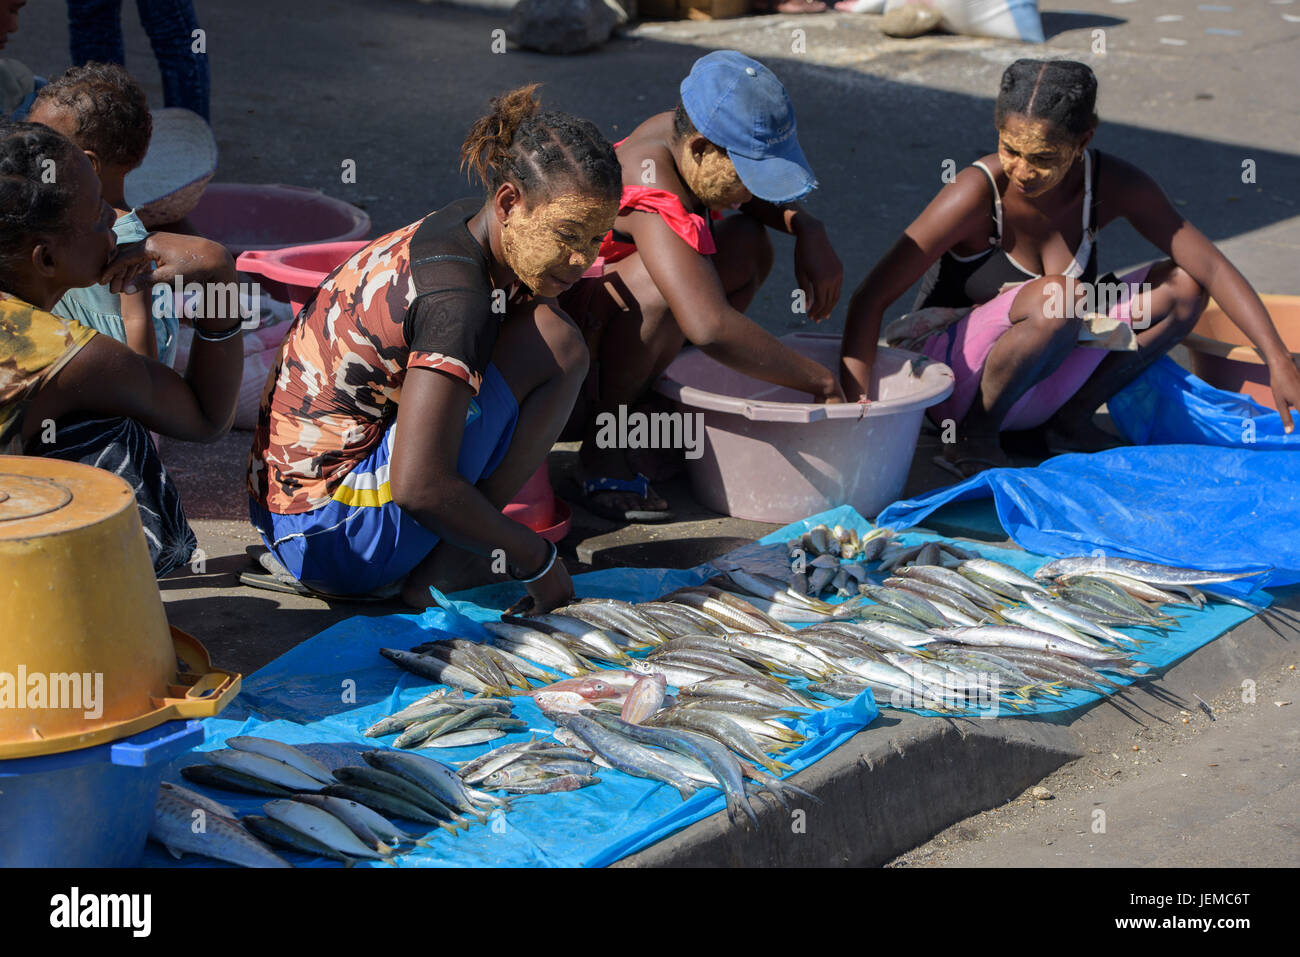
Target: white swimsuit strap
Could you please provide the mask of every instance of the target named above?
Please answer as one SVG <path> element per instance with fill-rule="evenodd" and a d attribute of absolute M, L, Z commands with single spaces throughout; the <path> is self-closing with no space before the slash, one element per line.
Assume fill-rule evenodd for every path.
<path fill-rule="evenodd" d="M 1064 274 L 1068 277 L 1078 278 L 1083 275 L 1091 258 L 1093 242 L 1093 235 L 1090 227 L 1092 200 L 1092 166 L 1090 153 L 1084 149 L 1085 189 L 1082 220 L 1082 238 L 1074 258 Z"/>

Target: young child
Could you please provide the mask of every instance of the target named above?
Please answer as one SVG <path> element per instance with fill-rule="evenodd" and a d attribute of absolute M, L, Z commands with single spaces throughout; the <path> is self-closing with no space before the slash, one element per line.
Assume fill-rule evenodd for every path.
<path fill-rule="evenodd" d="M 85 152 L 99 178 L 104 199 L 117 214 L 114 229 L 119 246 L 144 240 L 149 232 L 125 201 L 124 178 L 143 162 L 152 134 L 151 117 L 143 90 L 123 68 L 114 64 L 93 63 L 70 69 L 39 91 L 29 114 L 29 121 L 43 124 L 67 137 Z M 90 287 L 70 290 L 52 310 L 57 315 L 72 319 L 123 342 L 136 353 L 170 365 L 176 354 L 178 325 L 169 300 L 163 301 L 162 316 L 155 316 L 154 301 L 148 289 L 116 295 L 105 284 Z"/>

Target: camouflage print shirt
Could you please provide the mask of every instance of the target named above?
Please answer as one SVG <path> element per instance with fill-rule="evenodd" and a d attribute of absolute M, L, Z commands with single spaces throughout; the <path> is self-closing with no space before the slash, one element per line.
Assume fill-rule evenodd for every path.
<path fill-rule="evenodd" d="M 53 315 L 7 293 L 0 292 L 0 454 L 21 454 L 23 446 L 22 436 L 24 413 L 35 393 L 79 351 L 97 332 L 72 320 Z"/>
<path fill-rule="evenodd" d="M 377 446 L 395 415 L 407 369 L 434 368 L 464 381 L 476 394 L 494 347 L 502 314 L 495 310 L 487 255 L 465 226 L 482 204 L 467 198 L 374 241 L 336 269 L 295 319 L 268 379 L 250 458 L 249 491 L 258 502 L 277 514 L 300 514 L 327 504 L 340 481 Z M 420 230 L 422 260 L 419 288 L 412 274 L 411 242 Z"/>

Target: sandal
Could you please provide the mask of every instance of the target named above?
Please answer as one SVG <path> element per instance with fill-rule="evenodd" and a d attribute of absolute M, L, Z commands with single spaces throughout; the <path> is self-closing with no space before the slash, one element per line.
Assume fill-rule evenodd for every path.
<path fill-rule="evenodd" d="M 240 572 L 239 579 L 241 584 L 251 587 L 288 594 L 295 594 L 327 601 L 372 602 L 389 600 L 401 593 L 401 582 L 392 583 L 368 593 L 352 595 L 337 595 L 316 590 L 298 581 L 270 551 L 258 546 L 249 546 L 246 551 L 250 559 L 255 561 L 265 571 L 261 572 Z"/>
<path fill-rule="evenodd" d="M 639 474 L 633 479 L 598 478 L 582 480 L 580 484 L 581 496 L 580 504 L 589 511 L 607 520 L 634 523 L 663 523 L 673 518 L 671 510 L 629 509 L 621 512 L 611 506 L 603 505 L 594 499 L 595 495 L 608 491 L 627 492 L 639 496 L 643 502 L 648 498 L 650 487 L 649 480 L 643 475 Z"/>
<path fill-rule="evenodd" d="M 839 0 L 832 5 L 837 12 L 843 12 L 873 14 L 880 14 L 884 12 L 885 0 Z"/>

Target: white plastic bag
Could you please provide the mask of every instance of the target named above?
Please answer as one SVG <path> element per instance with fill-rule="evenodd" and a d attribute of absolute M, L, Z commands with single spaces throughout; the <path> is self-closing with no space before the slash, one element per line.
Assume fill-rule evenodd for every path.
<path fill-rule="evenodd" d="M 967 35 L 1018 40 L 1035 43 L 1045 42 L 1037 0 L 888 0 L 886 10 L 894 9 L 910 3 L 931 8 L 941 15 L 941 26 L 951 32 Z"/>

